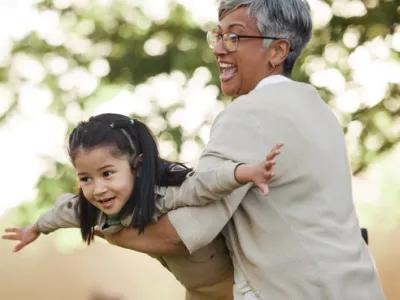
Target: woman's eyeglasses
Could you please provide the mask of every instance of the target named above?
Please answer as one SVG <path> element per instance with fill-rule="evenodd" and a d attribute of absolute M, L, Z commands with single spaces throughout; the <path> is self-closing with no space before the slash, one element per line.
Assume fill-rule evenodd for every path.
<path fill-rule="evenodd" d="M 283 38 L 260 36 L 242 35 L 238 35 L 234 33 L 226 33 L 224 34 L 218 33 L 214 31 L 208 31 L 207 34 L 207 40 L 208 44 L 211 49 L 214 49 L 218 42 L 218 41 L 222 39 L 223 46 L 225 50 L 229 52 L 233 52 L 237 50 L 240 38 L 248 38 L 269 39 L 278 40 Z"/>

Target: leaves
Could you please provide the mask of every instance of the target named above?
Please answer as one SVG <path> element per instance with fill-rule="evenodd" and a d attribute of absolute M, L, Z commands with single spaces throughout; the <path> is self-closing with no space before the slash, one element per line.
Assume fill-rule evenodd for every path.
<path fill-rule="evenodd" d="M 63 7 L 52 1 L 43 1 L 32 8 L 38 21 L 22 37 L 13 39 L 10 57 L 0 64 L 0 81 L 13 95 L 5 112 L 0 114 L 0 122 L 5 123 L 19 105 L 22 87 L 28 83 L 50 92 L 52 99 L 49 110 L 65 119 L 70 129 L 81 119 L 89 115 L 111 99 L 116 99 L 109 107 L 116 111 L 121 103 L 130 108 L 127 112 L 149 124 L 161 142 L 168 143 L 170 158 L 176 160 L 185 140 L 197 141 L 202 148 L 206 141 L 200 135 L 202 129 L 209 126 L 224 103 L 230 100 L 214 88 L 219 85 L 218 72 L 214 62 L 214 58 L 206 42 L 204 28 L 210 28 L 213 24 L 195 24 L 186 8 L 174 1 L 168 1 L 168 12 L 151 15 L 145 1 L 112 1 L 112 6 L 105 1 L 71 1 Z M 398 6 L 398 1 L 366 1 L 362 8 L 365 13 L 351 14 L 352 10 L 340 8 L 343 1 L 324 1 L 330 10 L 331 20 L 324 25 L 314 29 L 314 37 L 295 67 L 293 74 L 295 80 L 312 83 L 318 88 L 323 99 L 332 107 L 346 132 L 354 175 L 364 171 L 376 158 L 392 149 L 400 140 L 400 92 L 398 74 L 400 58 L 394 38 L 400 35 Z M 70 165 L 55 161 L 49 163 L 53 170 L 39 179 L 37 201 L 21 206 L 25 221 L 53 203 L 57 196 L 75 188 L 75 175 Z M 189 111 L 198 111 L 200 121 L 193 120 L 189 127 L 180 121 Z M 167 80 L 169 89 L 160 84 L 161 79 Z M 215 102 L 215 97 L 219 98 L 220 103 Z M 211 102 L 205 100 L 214 97 Z"/>

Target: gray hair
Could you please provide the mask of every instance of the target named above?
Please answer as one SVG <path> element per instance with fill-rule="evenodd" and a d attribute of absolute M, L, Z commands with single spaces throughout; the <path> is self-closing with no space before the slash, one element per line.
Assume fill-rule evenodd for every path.
<path fill-rule="evenodd" d="M 220 0 L 218 11 L 219 21 L 227 14 L 243 6 L 247 6 L 249 15 L 255 18 L 257 26 L 263 36 L 272 36 L 290 40 L 291 49 L 284 63 L 284 74 L 290 76 L 295 63 L 302 53 L 312 36 L 312 21 L 310 11 L 310 7 L 306 0 Z M 273 40 L 266 40 L 264 47 L 269 47 L 273 42 Z"/>

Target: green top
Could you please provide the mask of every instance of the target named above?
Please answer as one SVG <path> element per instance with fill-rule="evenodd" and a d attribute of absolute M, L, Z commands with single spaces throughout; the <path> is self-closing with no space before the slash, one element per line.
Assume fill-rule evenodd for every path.
<path fill-rule="evenodd" d="M 122 225 L 121 221 L 127 214 L 127 202 L 124 206 L 120 211 L 118 214 L 114 215 L 107 215 L 106 223 L 108 226 L 121 225 Z"/>

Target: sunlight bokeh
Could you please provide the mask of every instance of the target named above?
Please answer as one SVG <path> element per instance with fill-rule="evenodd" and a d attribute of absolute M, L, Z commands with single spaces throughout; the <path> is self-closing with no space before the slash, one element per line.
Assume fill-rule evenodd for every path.
<path fill-rule="evenodd" d="M 173 23 L 181 34 L 181 25 L 186 24 L 185 30 L 195 27 L 206 30 L 218 23 L 217 0 L 53 0 L 15 0 L 0 2 L 0 68 L 6 70 L 0 84 L 0 155 L 2 194 L 0 205 L 0 228 L 17 224 L 14 208 L 25 202 L 35 205 L 39 196 L 38 181 L 43 174 L 50 174 L 57 178 L 55 162 L 70 164 L 66 149 L 66 138 L 72 126 L 94 115 L 105 113 L 133 114 L 143 119 L 157 136 L 162 156 L 195 166 L 203 148 L 207 144 L 212 123 L 227 103 L 227 99 L 220 99 L 214 71 L 202 65 L 191 66 L 190 72 L 183 68 L 163 68 L 171 71 L 141 73 L 153 75 L 133 80 L 135 68 L 146 70 L 159 63 L 158 59 L 168 52 L 175 41 L 168 28 L 146 35 L 156 25 L 163 25 L 171 17 L 174 5 L 183 5 L 188 11 L 182 18 L 174 16 Z M 305 56 L 299 68 L 312 85 L 318 88 L 346 131 L 346 141 L 351 162 L 361 155 L 360 140 L 371 155 L 385 145 L 383 137 L 395 142 L 400 135 L 400 119 L 392 116 L 400 107 L 400 101 L 389 92 L 400 85 L 400 24 L 393 24 L 387 34 L 379 34 L 380 24 L 367 33 L 362 30 L 367 28 L 353 23 L 335 29 L 329 25 L 344 17 L 347 23 L 367 15 L 370 8 L 378 8 L 380 1 L 342 0 L 308 0 L 311 7 L 315 35 L 309 47 L 324 49 Z M 144 255 L 100 243 L 87 247 L 75 229 L 67 229 L 42 238 L 27 250 L 14 256 L 11 252 L 13 244 L 0 239 L 0 263 L 5 275 L 0 282 L 0 294 L 5 291 L 15 299 L 32 299 L 31 295 L 43 295 L 42 299 L 70 299 L 98 291 L 116 295 L 126 291 L 129 298 L 104 298 L 104 300 L 129 299 L 183 299 L 183 288 L 158 262 Z M 353 177 L 354 199 L 361 225 L 370 231 L 370 247 L 385 285 L 392 295 L 400 295 L 400 288 L 395 277 L 400 267 L 400 245 L 393 242 L 398 236 L 400 213 L 398 208 L 400 155 L 400 145 L 368 161 L 366 170 Z M 128 66 L 127 76 L 115 76 L 115 56 L 126 64 L 136 46 L 144 56 L 135 53 L 136 58 L 151 59 L 150 63 Z M 371 111 L 385 104 L 374 116 L 373 124 L 385 134 L 380 135 L 352 115 L 364 110 Z M 201 47 L 199 36 L 193 40 L 189 34 L 183 34 L 176 48 L 184 54 Z M 213 56 L 207 47 L 197 55 L 205 63 L 213 62 Z M 172 137 L 171 128 L 182 128 L 182 141 L 179 147 Z M 190 65 L 194 57 L 186 56 L 181 61 L 167 55 L 169 60 Z M 100 28 L 106 32 L 104 40 L 95 40 L 92 35 Z M 116 274 L 104 284 L 104 269 Z M 117 43 L 129 43 L 131 37 L 134 41 L 132 48 L 125 48 Z M 339 29 L 342 34 L 339 38 L 326 37 Z M 138 47 L 136 37 L 146 37 Z M 53 49 L 36 54 L 35 49 Z M 117 41 L 109 38 L 116 31 Z M 18 280 L 11 278 L 10 273 L 17 274 Z M 78 275 L 74 275 L 77 269 L 83 271 Z M 367 139 L 361 139 L 367 130 Z M 39 208 L 31 214 L 40 214 Z M 40 43 L 47 46 L 34 48 Z M 125 64 L 117 70 L 124 71 Z M 328 27 L 332 32 L 324 32 Z"/>
<path fill-rule="evenodd" d="M 2 195 L 7 201 L 0 201 L 0 214 L 24 201 L 35 200 L 35 186 L 39 177 L 46 169 L 46 158 L 51 157 L 59 161 L 67 161 L 65 146 L 66 125 L 62 119 L 52 114 L 48 109 L 54 99 L 53 93 L 41 84 L 48 73 L 58 76 L 58 85 L 61 90 L 75 92 L 79 98 L 89 96 L 95 91 L 101 78 L 107 76 L 110 69 L 105 56 L 109 54 L 111 45 L 103 44 L 93 45 L 85 36 L 94 30 L 94 24 L 88 21 L 80 24 L 78 33 L 68 30 L 78 20 L 72 15 L 62 17 L 54 10 L 39 11 L 35 7 L 39 0 L 0 2 L 0 66 L 10 66 L 9 81 L 0 85 L 0 112 L 8 109 L 18 94 L 18 106 L 14 114 L 0 127 L 0 135 L 3 146 L 0 162 L 5 170 L 0 177 L 1 182 L 7 182 Z M 211 122 L 224 107 L 217 100 L 218 88 L 207 85 L 211 75 L 208 69 L 200 66 L 191 79 L 177 70 L 169 75 L 161 74 L 136 87 L 129 86 L 121 87 L 117 95 L 88 110 L 84 111 L 74 102 L 66 98 L 62 100 L 68 105 L 64 115 L 68 121 L 75 123 L 92 115 L 107 112 L 127 114 L 134 113 L 141 116 L 154 116 L 148 124 L 157 135 L 165 129 L 165 120 L 157 116 L 157 107 L 168 108 L 177 103 L 184 103 L 183 107 L 170 113 L 167 120 L 172 124 L 182 126 L 186 139 L 178 159 L 195 165 L 202 148 L 193 139 L 199 133 L 204 144 L 208 142 L 209 124 L 201 126 L 204 120 Z M 390 48 L 400 50 L 400 30 L 398 26 L 395 33 L 388 39 L 377 38 L 363 45 L 358 45 L 358 33 L 355 28 L 344 35 L 343 45 L 333 44 L 326 46 L 324 58 L 312 58 L 303 66 L 310 75 L 311 82 L 317 87 L 326 88 L 335 95 L 334 108 L 343 113 L 351 113 L 362 107 L 372 107 L 382 100 L 390 83 L 400 83 L 400 63 L 389 56 Z M 66 58 L 47 53 L 42 62 L 33 54 L 20 53 L 10 58 L 13 43 L 27 36 L 31 32 L 36 32 L 39 37 L 51 45 L 65 45 L 73 54 L 97 53 L 87 69 L 71 65 Z M 338 1 L 331 7 L 321 0 L 310 0 L 315 28 L 324 27 L 334 15 L 359 16 L 366 12 L 362 1 Z M 202 1 L 177 1 L 187 7 L 194 22 L 200 25 L 210 22 L 217 22 L 216 2 L 212 0 Z M 170 1 L 143 1 L 125 0 L 125 5 L 142 5 L 143 11 L 150 19 L 161 22 L 168 16 Z M 374 193 L 365 193 L 364 185 L 355 178 L 355 198 L 379 201 L 379 196 Z M 163 42 L 152 38 L 145 45 L 145 51 L 151 55 L 160 55 L 165 49 Z M 84 8 L 90 2 L 85 0 L 56 0 L 53 5 L 60 9 L 74 6 Z M 176 149 L 167 141 L 160 140 L 160 152 L 166 156 L 177 156 Z M 351 80 L 347 81 L 337 66 L 347 62 L 352 74 Z M 112 1 L 97 0 L 98 5 L 106 7 L 112 5 Z M 356 134 L 349 137 L 348 144 L 351 152 L 352 137 L 358 139 Z M 358 48 L 350 53 L 343 47 Z"/>

